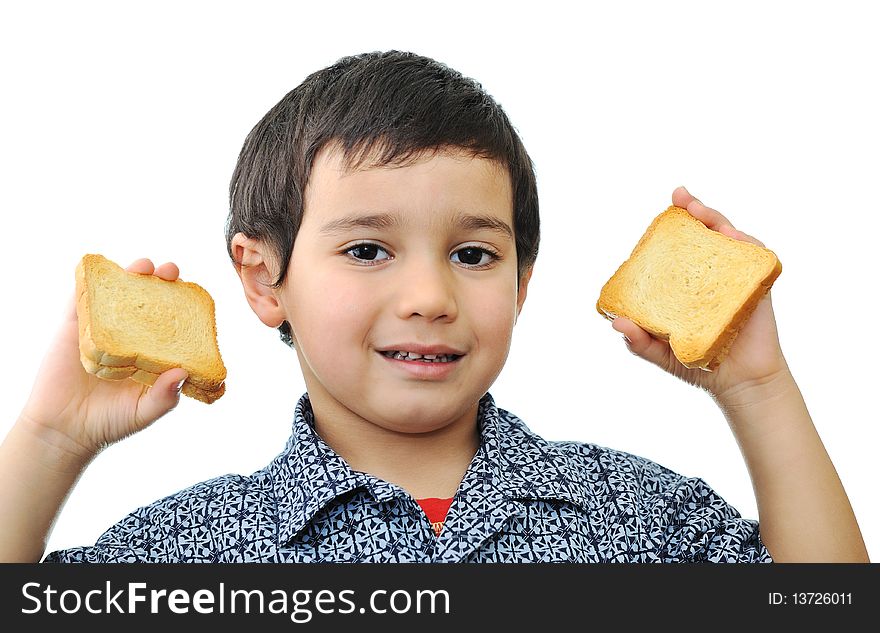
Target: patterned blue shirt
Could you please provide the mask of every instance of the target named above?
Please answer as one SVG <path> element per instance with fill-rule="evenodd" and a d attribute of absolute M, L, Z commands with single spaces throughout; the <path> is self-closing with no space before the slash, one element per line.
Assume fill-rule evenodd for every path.
<path fill-rule="evenodd" d="M 644 458 L 587 443 L 543 440 L 516 416 L 498 407 L 488 392 L 479 403 L 480 446 L 458 488 L 439 538 L 413 496 L 398 486 L 353 469 L 315 433 L 312 405 L 306 392 L 296 404 L 292 435 L 283 451 L 267 467 L 248 476 L 227 475 L 203 482 L 134 511 L 99 537 L 94 546 L 53 551 L 45 562 L 742 562 L 773 562 L 760 537 L 757 521 L 744 519 L 701 479 L 684 477 Z"/>

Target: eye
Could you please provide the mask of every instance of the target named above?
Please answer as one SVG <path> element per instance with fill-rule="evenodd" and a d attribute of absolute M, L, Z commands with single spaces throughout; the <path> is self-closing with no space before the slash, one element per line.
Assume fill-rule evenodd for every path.
<path fill-rule="evenodd" d="M 499 255 L 486 249 L 473 246 L 469 246 L 456 251 L 453 255 L 460 255 L 459 260 L 468 267 L 475 268 L 484 268 L 490 265 L 495 261 L 500 259 Z M 484 256 L 488 256 L 485 260 L 484 261 Z"/>
<path fill-rule="evenodd" d="M 485 248 L 473 246 L 468 246 L 454 252 L 453 257 L 458 256 L 461 264 L 468 268 L 477 269 L 487 268 L 496 261 L 501 259 L 500 255 Z M 393 259 L 393 257 L 383 258 L 377 258 L 379 252 L 388 252 L 382 247 L 372 242 L 364 242 L 353 245 L 341 252 L 362 265 L 374 265 L 383 261 Z"/>
<path fill-rule="evenodd" d="M 353 257 L 356 261 L 365 262 L 375 262 L 377 251 L 388 252 L 377 244 L 364 242 L 355 245 L 343 251 L 343 253 L 348 254 Z"/>

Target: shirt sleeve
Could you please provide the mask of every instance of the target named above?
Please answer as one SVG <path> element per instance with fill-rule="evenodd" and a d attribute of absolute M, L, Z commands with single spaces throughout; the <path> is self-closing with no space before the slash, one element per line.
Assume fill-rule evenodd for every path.
<path fill-rule="evenodd" d="M 701 478 L 683 478 L 673 489 L 661 511 L 663 515 L 663 545 L 660 552 L 663 562 L 772 563 L 772 557 L 760 538 L 758 521 L 743 518 L 737 510 L 723 499 Z"/>
<path fill-rule="evenodd" d="M 157 562 L 162 563 L 179 562 L 179 550 L 176 537 L 183 531 L 177 511 L 180 507 L 180 495 L 184 495 L 187 491 L 182 492 L 157 501 L 150 505 L 139 508 L 125 517 L 105 531 L 92 546 L 82 546 L 50 552 L 42 561 L 48 563 L 118 563 Z"/>
<path fill-rule="evenodd" d="M 135 563 L 144 561 L 132 549 L 124 547 L 108 547 L 96 545 L 94 546 L 76 547 L 54 551 L 50 553 L 43 559 L 42 563 Z"/>
<path fill-rule="evenodd" d="M 47 563 L 125 563 L 150 562 L 152 558 L 146 549 L 135 544 L 147 545 L 150 539 L 144 539 L 142 526 L 144 521 L 137 513 L 133 513 L 110 528 L 101 536 L 93 546 L 82 546 L 54 551 L 45 556 L 42 562 Z"/>
<path fill-rule="evenodd" d="M 135 510 L 103 533 L 93 545 L 57 550 L 49 553 L 41 562 L 52 563 L 70 562 L 83 563 L 136 563 L 217 562 L 221 556 L 223 543 L 227 543 L 235 537 L 227 527 L 229 516 L 222 509 L 235 513 L 246 504 L 244 496 L 250 490 L 257 496 L 247 498 L 248 503 L 266 504 L 261 487 L 250 487 L 251 479 L 235 475 L 225 475 L 195 485 Z M 239 526 L 236 519 L 231 525 Z"/>

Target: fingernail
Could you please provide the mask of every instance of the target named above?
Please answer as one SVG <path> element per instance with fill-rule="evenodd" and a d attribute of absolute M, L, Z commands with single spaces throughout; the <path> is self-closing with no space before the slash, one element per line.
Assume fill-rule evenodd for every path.
<path fill-rule="evenodd" d="M 631 344 L 632 342 L 624 333 L 623 338 L 627 344 Z"/>
<path fill-rule="evenodd" d="M 182 379 L 178 382 L 174 384 L 174 388 L 176 393 L 180 393 L 183 385 L 187 378 L 183 378 L 185 379 Z"/>

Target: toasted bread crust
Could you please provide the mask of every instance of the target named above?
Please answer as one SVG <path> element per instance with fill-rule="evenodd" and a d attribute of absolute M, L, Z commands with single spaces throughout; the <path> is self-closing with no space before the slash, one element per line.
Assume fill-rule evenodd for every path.
<path fill-rule="evenodd" d="M 129 273 L 101 255 L 87 254 L 81 259 L 76 268 L 77 311 L 79 335 L 79 346 L 81 362 L 86 371 L 108 380 L 119 380 L 130 378 L 145 385 L 152 386 L 161 373 L 175 367 L 183 367 L 189 374 L 182 388 L 183 394 L 209 404 L 215 401 L 225 393 L 226 370 L 219 352 L 213 301 L 209 293 L 197 284 L 178 280 L 171 282 L 152 275 Z M 131 275 L 131 277 L 120 277 L 122 283 L 134 283 L 143 288 L 161 292 L 166 284 L 175 284 L 191 294 L 196 302 L 201 302 L 203 311 L 209 316 L 210 337 L 213 342 L 214 361 L 206 365 L 195 366 L 176 358 L 154 358 L 136 349 L 126 349 L 105 333 L 96 336 L 95 314 L 90 299 L 89 285 L 92 278 L 102 276 L 106 280 L 110 274 Z M 139 323 L 132 323 L 133 328 L 141 327 Z"/>
<path fill-rule="evenodd" d="M 679 207 L 671 206 L 654 219 L 634 248 L 630 256 L 615 272 L 602 289 L 596 305 L 597 311 L 609 321 L 619 317 L 626 317 L 657 338 L 668 341 L 673 352 L 680 362 L 687 367 L 714 371 L 727 356 L 735 339 L 763 297 L 767 294 L 782 270 L 781 263 L 771 250 L 749 243 L 738 241 L 711 230 L 687 211 Z M 732 311 L 723 323 L 718 323 L 717 335 L 704 346 L 683 345 L 677 332 L 666 322 L 652 313 L 650 318 L 642 316 L 632 305 L 626 278 L 634 261 L 648 248 L 656 248 L 655 235 L 664 223 L 674 218 L 685 221 L 705 232 L 707 239 L 733 242 L 773 263 L 762 277 L 753 279 L 754 287 L 745 300 Z M 666 282 L 665 269 L 657 269 L 655 274 Z M 695 258 L 699 257 L 695 248 Z"/>
<path fill-rule="evenodd" d="M 126 367 L 105 366 L 93 362 L 90 358 L 81 356 L 81 362 L 88 372 L 108 380 L 122 380 L 128 378 L 151 387 L 155 382 L 159 375 L 140 369 L 136 366 Z M 186 381 L 181 390 L 183 394 L 211 405 L 225 393 L 225 383 L 221 383 L 217 390 L 209 391 L 200 389 Z"/>

